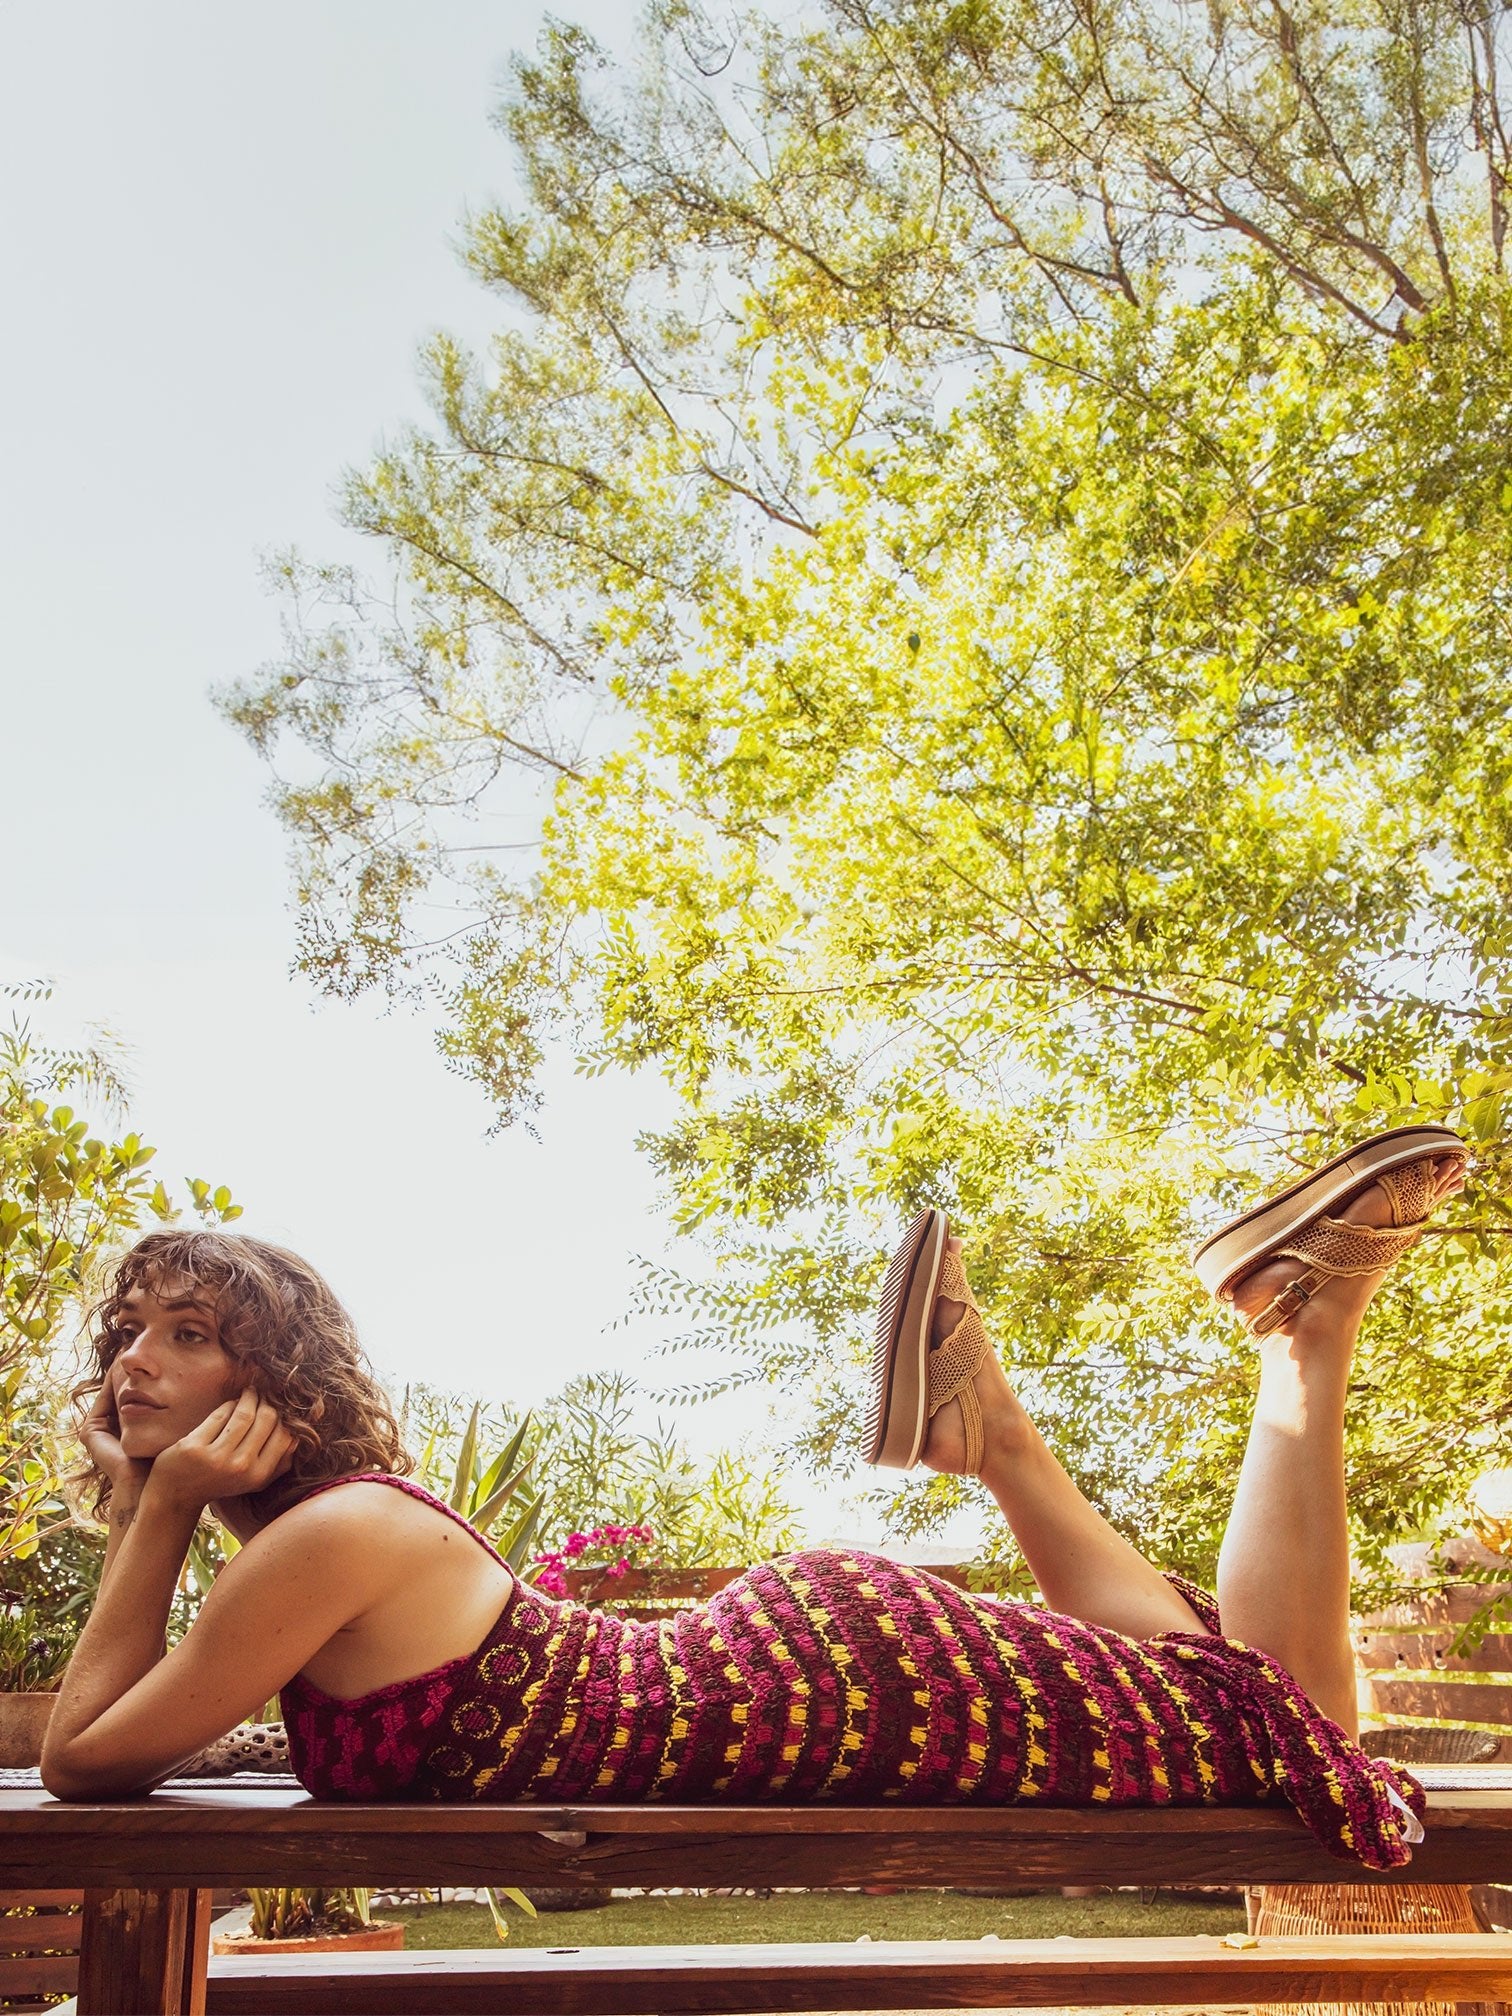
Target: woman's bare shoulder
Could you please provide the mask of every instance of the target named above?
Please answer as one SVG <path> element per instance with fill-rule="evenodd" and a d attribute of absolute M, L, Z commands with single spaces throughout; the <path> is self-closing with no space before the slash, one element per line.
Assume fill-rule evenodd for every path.
<path fill-rule="evenodd" d="M 365 1540 L 378 1530 L 389 1536 L 411 1534 L 426 1540 L 463 1532 L 457 1520 L 436 1503 L 373 1476 L 355 1476 L 336 1485 L 321 1487 L 283 1511 L 257 1536 L 260 1540 L 280 1533 L 287 1542 Z"/>

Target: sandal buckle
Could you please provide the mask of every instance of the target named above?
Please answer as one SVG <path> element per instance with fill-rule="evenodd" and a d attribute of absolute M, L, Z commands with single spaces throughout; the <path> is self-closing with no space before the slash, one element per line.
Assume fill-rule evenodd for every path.
<path fill-rule="evenodd" d="M 1276 1294 L 1269 1303 L 1252 1318 L 1247 1326 L 1252 1336 L 1267 1335 L 1289 1316 L 1312 1299 L 1313 1287 L 1306 1284 L 1307 1278 L 1305 1274 L 1299 1276 Z"/>

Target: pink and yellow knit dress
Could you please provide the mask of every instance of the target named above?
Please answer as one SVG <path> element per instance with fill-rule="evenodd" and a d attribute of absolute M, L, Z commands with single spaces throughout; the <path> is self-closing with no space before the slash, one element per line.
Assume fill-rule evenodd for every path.
<path fill-rule="evenodd" d="M 966 1594 L 921 1570 L 868 1553 L 826 1549 L 795 1552 L 751 1569 L 704 1604 L 658 1622 L 631 1621 L 573 1602 L 551 1601 L 518 1580 L 493 1628 L 472 1655 L 353 1700 L 337 1700 L 297 1677 L 282 1692 L 294 1770 L 316 1798 L 356 1800 L 868 1803 L 1096 1806 L 1291 1803 L 1330 1853 L 1382 1870 L 1407 1863 L 1425 1797 L 1406 1772 L 1365 1755 L 1267 1656 L 1222 1635 L 1213 1599 L 1171 1577 L 1215 1635 L 1170 1633 L 1143 1642 L 1018 1601 Z M 369 1476 L 438 1506 L 447 1508 L 405 1479 Z"/>

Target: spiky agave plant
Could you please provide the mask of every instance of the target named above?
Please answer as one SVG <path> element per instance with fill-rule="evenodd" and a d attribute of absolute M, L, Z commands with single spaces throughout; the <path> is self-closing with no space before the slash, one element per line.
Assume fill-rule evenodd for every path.
<path fill-rule="evenodd" d="M 442 1473 L 437 1434 L 432 1434 L 418 1460 L 415 1479 L 441 1496 L 494 1545 L 509 1567 L 518 1574 L 524 1572 L 527 1552 L 545 1510 L 545 1493 L 539 1488 L 532 1490 L 525 1484 L 537 1454 L 533 1447 L 526 1451 L 534 1416 L 527 1414 L 504 1448 L 490 1460 L 479 1450 L 480 1403 L 474 1403 L 448 1478 Z"/>
<path fill-rule="evenodd" d="M 365 1888 L 278 1887 L 249 1889 L 252 1910 L 251 1933 L 258 1940 L 306 1937 L 328 1932 L 349 1933 L 364 1929 L 371 1924 L 371 1892 Z"/>

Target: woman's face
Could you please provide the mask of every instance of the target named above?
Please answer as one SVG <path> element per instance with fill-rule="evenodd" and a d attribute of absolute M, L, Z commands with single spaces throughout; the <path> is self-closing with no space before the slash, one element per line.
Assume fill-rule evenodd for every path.
<path fill-rule="evenodd" d="M 133 1459 L 150 1460 L 195 1428 L 222 1402 L 236 1397 L 246 1383 L 245 1373 L 222 1346 L 213 1303 L 207 1292 L 188 1283 L 158 1282 L 156 1293 L 138 1285 L 121 1303 L 115 1326 L 121 1344 L 112 1365 L 115 1405 L 124 1452 Z"/>

